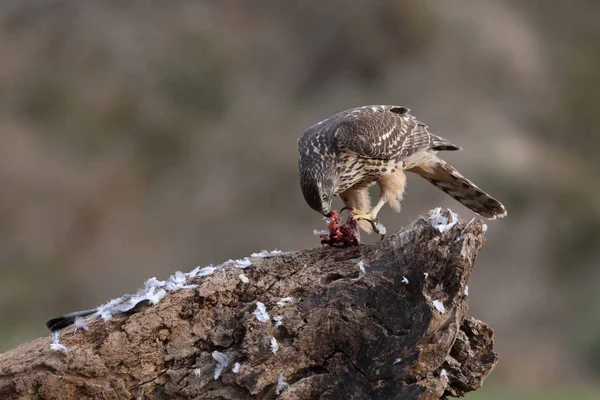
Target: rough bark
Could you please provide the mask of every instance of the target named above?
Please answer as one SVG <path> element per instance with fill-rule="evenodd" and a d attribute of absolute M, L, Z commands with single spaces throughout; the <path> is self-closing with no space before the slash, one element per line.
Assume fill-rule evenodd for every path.
<path fill-rule="evenodd" d="M 45 337 L 24 344 L 0 356 L 0 398 L 95 399 L 155 398 L 162 399 L 275 399 L 279 374 L 291 385 L 279 395 L 278 399 L 440 399 L 447 395 L 458 396 L 478 388 L 497 362 L 497 355 L 493 350 L 493 331 L 483 323 L 467 316 L 466 284 L 484 240 L 483 223 L 462 221 L 443 234 L 424 219 L 419 219 L 405 229 L 375 244 L 343 249 L 320 248 L 251 259 L 253 265 L 243 271 L 228 263 L 212 275 L 192 279 L 199 287 L 169 293 L 161 302 L 113 318 L 106 323 L 100 318 L 87 317 L 88 331 L 73 332 L 73 326 L 63 329 L 60 341 L 69 349 L 68 355 L 48 349 L 52 338 Z M 276 327 L 273 321 L 261 322 L 253 314 L 257 301 L 264 303 L 271 317 L 282 316 L 282 324 Z M 226 354 L 230 362 L 216 381 L 213 376 L 216 364 L 211 353 L 216 350 Z M 293 296 L 294 302 L 278 305 L 278 299 Z M 271 338 L 275 338 L 279 346 L 277 353 L 272 352 Z M 361 274 L 357 264 L 362 260 L 367 273 Z M 251 280 L 244 284 L 239 277 L 241 271 Z M 241 365 L 238 374 L 231 371 L 235 362 Z M 443 304 L 445 312 L 438 311 L 436 299 Z"/>

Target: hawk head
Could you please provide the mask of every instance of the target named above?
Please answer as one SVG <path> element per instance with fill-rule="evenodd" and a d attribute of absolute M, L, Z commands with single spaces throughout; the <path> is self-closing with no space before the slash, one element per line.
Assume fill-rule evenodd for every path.
<path fill-rule="evenodd" d="M 316 154 L 301 156 L 299 162 L 301 187 L 305 200 L 310 207 L 315 210 L 326 216 L 330 215 L 332 199 L 336 196 L 338 188 L 335 159 L 333 155 L 316 153 Z"/>

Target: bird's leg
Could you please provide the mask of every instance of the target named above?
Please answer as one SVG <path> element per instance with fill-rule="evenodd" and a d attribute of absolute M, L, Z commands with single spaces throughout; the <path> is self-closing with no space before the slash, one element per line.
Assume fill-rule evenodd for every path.
<path fill-rule="evenodd" d="M 378 203 L 372 208 L 370 212 L 364 212 L 353 208 L 350 212 L 353 219 L 358 221 L 363 220 L 370 222 L 372 227 L 375 232 L 380 233 L 380 232 L 377 226 L 378 221 L 377 216 L 380 210 L 387 201 L 381 196 Z"/>
<path fill-rule="evenodd" d="M 370 213 L 375 217 L 376 220 L 378 214 L 380 210 L 386 202 L 382 195 L 379 200 L 377 204 L 372 209 Z"/>

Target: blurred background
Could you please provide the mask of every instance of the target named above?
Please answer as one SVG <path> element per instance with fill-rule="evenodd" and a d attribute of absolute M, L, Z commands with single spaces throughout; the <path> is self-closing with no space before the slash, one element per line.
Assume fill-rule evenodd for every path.
<path fill-rule="evenodd" d="M 597 0 L 561 1 L 534 0 L 328 1 L 134 1 L 2 0 L 0 12 L 0 352 L 47 333 L 43 322 L 61 313 L 94 307 L 122 294 L 135 291 L 149 277 L 165 278 L 175 271 L 245 256 L 262 249 L 294 250 L 319 246 L 311 230 L 325 228 L 320 216 L 305 204 L 298 185 L 297 140 L 307 127 L 341 110 L 365 104 L 404 104 L 433 131 L 464 147 L 461 153 L 447 153 L 445 157 L 471 179 L 505 203 L 510 217 L 489 223 L 488 237 L 470 283 L 471 313 L 494 327 L 500 362 L 482 389 L 468 399 L 595 399 L 600 388 L 600 160 L 597 155 L 600 138 L 600 4 Z M 397 230 L 436 206 L 447 206 L 468 220 L 473 214 L 417 176 L 411 176 L 401 215 L 387 209 L 380 215 L 388 230 Z"/>

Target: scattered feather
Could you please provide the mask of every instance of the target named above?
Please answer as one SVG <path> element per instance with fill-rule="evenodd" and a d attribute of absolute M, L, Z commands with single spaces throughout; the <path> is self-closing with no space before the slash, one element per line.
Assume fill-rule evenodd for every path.
<path fill-rule="evenodd" d="M 166 293 L 165 289 L 156 290 L 156 287 L 149 287 L 148 290 L 140 292 L 134 296 L 130 297 L 127 301 L 121 304 L 114 307 L 111 311 L 113 315 L 128 311 L 135 307 L 139 303 L 143 301 L 148 301 L 154 305 L 161 301 L 165 297 Z"/>
<path fill-rule="evenodd" d="M 329 230 L 313 230 L 313 235 L 318 237 L 329 236 Z"/>
<path fill-rule="evenodd" d="M 166 286 L 167 290 L 176 290 L 179 288 L 176 286 L 181 286 L 185 284 L 187 281 L 187 275 L 180 271 L 176 271 L 173 275 L 170 276 L 167 282 Z"/>
<path fill-rule="evenodd" d="M 396 358 L 393 363 L 393 365 L 395 365 L 401 362 L 403 360 L 400 358 Z"/>
<path fill-rule="evenodd" d="M 454 213 L 449 209 L 445 212 L 447 215 L 442 214 L 442 210 L 439 206 L 433 210 L 428 218 L 430 225 L 437 229 L 442 233 L 449 230 L 457 224 L 458 218 L 456 213 Z"/>
<path fill-rule="evenodd" d="M 188 284 L 188 279 L 210 275 L 221 268 L 210 265 L 205 267 L 197 267 L 189 273 L 184 273 L 180 271 L 176 272 L 166 280 L 159 280 L 155 277 L 150 278 L 145 281 L 143 289 L 141 289 L 134 295 L 126 294 L 118 298 L 113 299 L 102 305 L 97 307 L 93 316 L 102 318 L 104 322 L 108 321 L 115 315 L 132 310 L 138 305 L 143 302 L 150 303 L 154 305 L 161 301 L 166 295 L 167 291 L 175 291 L 183 289 L 192 289 L 199 286 L 195 284 Z M 259 321 L 266 322 L 270 320 L 269 314 L 266 311 L 265 305 L 257 301 L 257 309 L 254 313 Z M 246 258 L 234 261 L 230 260 L 238 268 L 247 268 L 253 264 L 247 256 Z M 75 332 L 80 329 L 89 330 L 82 317 L 78 317 L 74 319 L 75 328 Z M 264 257 L 283 253 L 279 250 L 269 251 L 264 250 L 259 253 L 253 253 L 252 256 L 257 257 Z M 242 273 L 238 276 L 242 282 L 248 283 L 250 279 Z M 287 302 L 293 300 L 292 296 L 280 300 L 279 305 L 283 305 Z M 53 348 L 62 350 L 62 345 L 55 341 Z M 281 320 L 276 321 L 277 326 L 281 325 Z"/>
<path fill-rule="evenodd" d="M 191 271 L 186 274 L 187 277 L 189 278 L 193 278 L 198 274 L 202 267 L 198 266 Z"/>
<path fill-rule="evenodd" d="M 53 343 L 50 345 L 50 349 L 54 351 L 58 351 L 64 354 L 64 355 L 68 355 L 68 348 L 60 343 Z"/>
<path fill-rule="evenodd" d="M 464 295 L 467 296 L 469 295 L 469 290 L 468 285 L 465 286 Z"/>
<path fill-rule="evenodd" d="M 424 274 L 425 279 L 427 279 L 429 275 L 426 271 Z"/>
<path fill-rule="evenodd" d="M 191 272 L 189 276 L 191 278 L 196 276 L 201 277 L 210 275 L 214 273 L 217 269 L 211 265 L 199 269 L 199 267 Z"/>
<path fill-rule="evenodd" d="M 267 322 L 271 319 L 266 309 L 265 305 L 261 302 L 257 301 L 256 303 L 257 307 L 255 311 L 253 313 L 260 322 Z"/>
<path fill-rule="evenodd" d="M 276 390 L 276 395 L 279 395 L 284 391 L 290 386 L 289 383 L 287 383 L 282 373 L 281 372 L 278 378 Z"/>
<path fill-rule="evenodd" d="M 235 375 L 236 374 L 239 372 L 240 368 L 240 363 L 238 362 L 237 361 L 234 365 L 233 369 L 232 367 L 232 371 Z"/>
<path fill-rule="evenodd" d="M 277 316 L 273 317 L 273 319 L 275 322 L 275 327 L 278 327 L 282 325 L 283 316 Z"/>
<path fill-rule="evenodd" d="M 212 353 L 212 357 L 217 363 L 217 364 L 214 371 L 214 380 L 217 380 L 221 374 L 224 368 L 227 367 L 228 363 L 228 358 L 225 354 L 218 351 L 213 351 Z"/>
<path fill-rule="evenodd" d="M 378 222 L 376 225 L 376 226 L 378 230 L 381 235 L 385 235 L 387 231 L 386 227 L 382 224 Z"/>
<path fill-rule="evenodd" d="M 99 314 L 101 318 L 102 318 L 105 323 L 107 322 L 111 319 L 113 314 L 107 310 Z"/>
<path fill-rule="evenodd" d="M 237 268 L 244 269 L 250 267 L 252 264 L 252 262 L 246 257 L 247 258 L 235 260 L 235 262 L 234 266 Z"/>
<path fill-rule="evenodd" d="M 127 294 L 115 299 L 111 300 L 98 308 L 95 315 L 99 315 L 103 320 L 105 322 L 109 321 L 112 317 L 112 315 L 119 313 L 120 307 L 123 303 L 131 298 L 131 295 Z"/>
<path fill-rule="evenodd" d="M 488 227 L 487 224 L 484 223 L 482 226 L 482 230 L 484 233 L 487 232 Z"/>
<path fill-rule="evenodd" d="M 364 265 L 364 263 L 362 260 L 358 262 L 359 270 L 360 270 L 359 275 L 357 278 L 353 278 L 350 280 L 354 281 L 358 281 L 362 279 L 365 276 L 366 272 Z"/>
<path fill-rule="evenodd" d="M 252 257 L 262 258 L 267 257 L 273 255 L 281 254 L 283 252 L 277 249 L 272 251 L 263 250 L 260 252 L 256 253 L 252 253 L 251 256 Z"/>
<path fill-rule="evenodd" d="M 168 282 L 160 281 L 155 278 L 150 278 L 145 282 L 144 289 L 139 291 L 136 295 L 127 294 L 117 299 L 112 300 L 98 308 L 95 315 L 99 316 L 106 322 L 111 319 L 113 315 L 129 311 L 142 301 L 148 301 L 152 304 L 156 304 L 165 297 L 166 291 L 162 287 L 168 288 L 170 284 L 182 288 L 188 287 L 193 285 L 180 285 L 181 282 L 186 282 L 185 274 L 180 272 L 177 276 L 172 276 L 173 280 Z"/>
<path fill-rule="evenodd" d="M 401 282 L 401 283 L 408 284 L 409 284 L 409 280 L 404 276 L 403 275 Z"/>
<path fill-rule="evenodd" d="M 277 338 L 272 337 L 270 341 L 271 349 L 271 350 L 275 355 L 279 349 L 279 345 L 276 339 Z"/>
<path fill-rule="evenodd" d="M 171 291 L 196 288 L 198 285 L 187 285 L 188 277 L 200 276 L 204 276 L 214 272 L 217 268 L 210 266 L 202 268 L 198 267 L 191 272 L 186 274 L 179 271 L 174 274 L 166 281 L 159 280 L 155 277 L 150 278 L 145 281 L 143 289 L 140 289 L 135 295 L 127 294 L 115 299 L 109 301 L 96 309 L 94 316 L 103 318 L 104 323 L 108 321 L 115 315 L 129 311 L 141 302 L 146 301 L 154 305 L 161 301 L 166 296 L 166 290 Z M 88 330 L 82 318 L 79 317 L 74 320 L 75 326 L 75 331 L 81 329 Z"/>
<path fill-rule="evenodd" d="M 177 271 L 175 274 L 171 275 L 166 284 L 166 291 L 174 291 L 184 289 L 192 289 L 197 287 L 198 285 L 193 284 L 189 285 L 187 283 L 187 275 L 181 271 Z"/>
<path fill-rule="evenodd" d="M 146 291 L 152 289 L 150 288 L 155 288 L 167 286 L 165 281 L 158 280 L 155 276 L 151 278 L 146 280 L 144 284 L 144 287 Z"/>
<path fill-rule="evenodd" d="M 85 322 L 84 323 L 84 318 L 80 316 L 77 316 L 75 319 L 74 324 L 75 328 L 74 330 L 74 334 L 78 329 L 82 329 L 86 331 L 89 331 L 89 329 Z"/>
<path fill-rule="evenodd" d="M 293 302 L 294 298 L 290 296 L 286 296 L 288 297 L 281 298 L 277 303 L 278 306 L 284 306 L 287 304 L 285 303 L 289 303 Z"/>
<path fill-rule="evenodd" d="M 445 313 L 446 310 L 442 302 L 438 300 L 434 300 L 433 302 L 433 306 L 441 313 Z"/>
<path fill-rule="evenodd" d="M 146 293 L 145 297 L 148 300 L 154 305 L 155 305 L 166 296 L 166 291 L 163 289 L 161 289 L 156 292 L 153 291 Z"/>
<path fill-rule="evenodd" d="M 194 376 L 198 378 L 202 377 L 201 376 L 201 369 L 199 368 L 195 368 L 193 371 Z"/>
<path fill-rule="evenodd" d="M 68 351 L 67 347 L 63 345 L 59 342 L 60 334 L 60 330 L 57 330 L 52 333 L 52 337 L 53 339 L 51 344 L 50 345 L 50 350 L 57 351 L 58 351 L 64 354 L 64 355 L 68 355 Z"/>
<path fill-rule="evenodd" d="M 476 217 L 473 217 L 465 226 L 458 237 L 456 238 L 455 242 L 458 242 L 463 236 L 467 229 L 470 225 L 471 223 L 475 221 Z"/>

